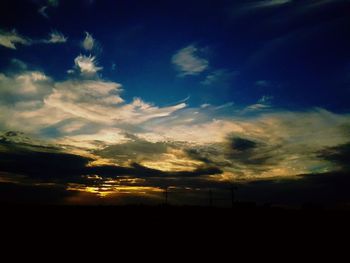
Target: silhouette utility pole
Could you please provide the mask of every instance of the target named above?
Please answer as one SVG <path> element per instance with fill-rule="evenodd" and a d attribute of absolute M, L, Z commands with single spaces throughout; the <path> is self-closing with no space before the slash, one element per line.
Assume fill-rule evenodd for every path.
<path fill-rule="evenodd" d="M 212 190 L 209 190 L 209 207 L 212 207 L 213 205 L 213 194 Z"/>
<path fill-rule="evenodd" d="M 164 192 L 165 201 L 165 205 L 168 205 L 168 187 L 165 187 Z"/>
<path fill-rule="evenodd" d="M 235 202 L 235 192 L 237 189 L 237 187 L 236 187 L 232 184 L 230 188 L 231 194 L 231 203 L 233 209 Z"/>

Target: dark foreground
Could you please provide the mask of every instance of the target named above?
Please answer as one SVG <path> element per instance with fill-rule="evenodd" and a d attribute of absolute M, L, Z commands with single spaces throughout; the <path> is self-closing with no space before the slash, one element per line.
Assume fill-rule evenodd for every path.
<path fill-rule="evenodd" d="M 11 222 L 17 219 L 21 219 L 25 222 L 40 223 L 56 222 L 60 224 L 79 225 L 91 224 L 114 225 L 118 223 L 134 224 L 136 228 L 144 225 L 161 226 L 166 228 L 170 228 L 174 226 L 188 226 L 199 227 L 204 225 L 208 228 L 216 228 L 227 227 L 227 229 L 235 229 L 239 225 L 245 225 L 251 228 L 257 227 L 278 226 L 282 226 L 287 229 L 296 226 L 308 226 L 315 228 L 322 225 L 323 229 L 330 227 L 345 227 L 350 226 L 350 211 L 339 209 L 324 209 L 319 207 L 307 206 L 298 209 L 264 206 L 260 206 L 250 203 L 238 203 L 232 208 L 225 208 L 194 206 L 174 206 L 166 205 L 152 206 L 140 205 L 118 206 L 79 206 L 47 205 L 4 205 L 0 206 L 1 212 L 1 221 Z"/>
<path fill-rule="evenodd" d="M 327 210 L 315 207 L 306 207 L 302 209 L 287 209 L 262 206 L 256 206 L 252 204 L 236 204 L 234 208 L 220 208 L 185 206 L 44 206 L 3 205 L 0 220 L 2 231 L 2 237 L 10 246 L 31 245 L 43 250 L 57 248 L 52 242 L 57 242 L 66 249 L 71 249 L 76 252 L 76 246 L 84 245 L 84 255 L 88 255 L 97 246 L 102 247 L 103 253 L 122 250 L 120 246 L 130 248 L 148 248 L 148 254 L 152 251 L 159 257 L 161 248 L 167 248 L 174 255 L 180 250 L 202 255 L 211 251 L 214 246 L 220 251 L 219 256 L 224 252 L 230 254 L 239 252 L 242 248 L 251 252 L 243 256 L 255 256 L 253 247 L 264 248 L 264 252 L 268 254 L 275 254 L 276 246 L 282 248 L 289 253 L 302 250 L 310 252 L 310 246 L 317 246 L 317 253 L 328 250 L 329 244 L 333 244 L 339 249 L 348 244 L 350 217 L 350 212 L 343 210 Z M 137 250 L 135 255 L 142 256 Z M 195 250 L 199 245 L 201 250 Z"/>

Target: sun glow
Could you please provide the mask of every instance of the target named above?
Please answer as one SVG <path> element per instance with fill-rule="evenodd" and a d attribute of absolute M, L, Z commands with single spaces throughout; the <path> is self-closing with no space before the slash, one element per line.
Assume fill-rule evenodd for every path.
<path fill-rule="evenodd" d="M 141 183 L 145 181 L 142 179 L 131 178 L 115 179 L 105 179 L 105 180 L 98 176 L 90 176 L 86 178 L 93 180 L 92 185 L 78 184 L 69 184 L 67 188 L 68 191 L 76 191 L 90 193 L 95 194 L 100 197 L 107 197 L 112 195 L 121 194 L 127 194 L 146 195 L 154 193 L 158 193 L 163 191 L 163 189 L 157 187 L 145 186 L 139 186 L 140 182 Z"/>

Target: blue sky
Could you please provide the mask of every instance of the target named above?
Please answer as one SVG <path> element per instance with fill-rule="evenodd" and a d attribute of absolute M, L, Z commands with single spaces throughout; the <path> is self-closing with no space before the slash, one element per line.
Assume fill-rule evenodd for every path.
<path fill-rule="evenodd" d="M 41 1 L 13 1 L 3 4 L 8 8 L 2 8 L 3 12 L 11 12 L 11 16 L 1 15 L 2 28 L 8 30 L 16 29 L 19 34 L 35 39 L 45 38 L 51 30 L 57 30 L 68 37 L 67 43 L 53 47 L 42 45 L 20 47 L 15 51 L 2 48 L 1 68 L 6 69 L 12 56 L 24 60 L 60 79 L 66 78 L 65 72 L 72 66 L 72 57 L 85 52 L 78 46 L 87 31 L 98 41 L 100 48 L 96 55 L 98 63 L 105 68 L 100 74 L 105 78 L 122 83 L 126 87 L 124 96 L 129 99 L 138 96 L 158 104 L 171 103 L 191 96 L 190 102 L 195 106 L 204 103 L 218 104 L 231 101 L 239 105 L 252 104 L 264 96 L 273 96 L 275 106 L 299 108 L 318 106 L 337 111 L 348 110 L 346 98 L 349 94 L 349 30 L 347 26 L 349 20 L 344 7 L 348 6 L 348 1 L 312 1 L 308 3 L 297 1 L 219 1 L 214 2 L 207 1 L 157 1 L 147 4 L 140 1 L 60 1 L 56 7 Z M 208 67 L 197 74 L 181 76 L 176 71 L 171 59 L 177 51 L 192 45 L 198 51 L 193 55 L 208 61 Z M 203 81 L 213 73 L 216 77 L 212 85 L 202 85 Z M 48 6 L 46 10 L 47 17 L 42 15 L 37 10 L 44 6 Z"/>
<path fill-rule="evenodd" d="M 306 1 L 284 0 L 218 1 L 149 1 L 45 0 L 14 0 L 0 2 L 0 118 L 1 142 L 15 144 L 14 152 L 24 145 L 33 145 L 25 152 L 41 147 L 43 152 L 52 147 L 61 154 L 73 154 L 80 157 L 87 167 L 96 167 L 103 184 L 111 178 L 105 174 L 104 166 L 113 167 L 119 172 L 128 173 L 133 183 L 125 184 L 117 178 L 108 194 L 113 194 L 118 189 L 130 187 L 155 191 L 166 184 L 153 181 L 139 182 L 136 173 L 152 174 L 158 171 L 164 178 L 173 177 L 182 182 L 173 187 L 186 187 L 186 182 L 192 187 L 194 182 L 182 181 L 180 177 L 197 176 L 208 185 L 235 180 L 246 181 L 295 176 L 302 174 L 324 173 L 347 170 L 344 160 L 349 142 L 350 54 L 350 18 L 348 12 L 350 0 L 314 0 Z M 65 181 L 64 185 L 71 191 L 82 191 L 89 189 L 88 184 Z M 102 195 L 98 183 L 92 193 Z M 31 176 L 32 167 L 28 165 L 28 176 Z M 8 166 L 4 171 L 13 172 Z M 79 171 L 85 175 L 85 169 Z"/>

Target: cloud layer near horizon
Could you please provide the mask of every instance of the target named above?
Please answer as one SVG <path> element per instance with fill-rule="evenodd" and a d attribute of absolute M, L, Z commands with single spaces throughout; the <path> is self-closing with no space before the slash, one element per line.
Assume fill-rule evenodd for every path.
<path fill-rule="evenodd" d="M 325 149 L 345 144 L 349 141 L 350 118 L 348 114 L 338 114 L 319 108 L 296 112 L 263 107 L 235 107 L 231 104 L 217 107 L 208 105 L 200 108 L 191 108 L 182 102 L 171 106 L 161 107 L 145 102 L 140 97 L 128 102 L 122 98 L 122 85 L 117 83 L 94 77 L 68 77 L 63 81 L 57 81 L 43 72 L 24 69 L 17 73 L 0 74 L 0 97 L 1 107 L 0 126 L 2 130 L 18 130 L 50 141 L 55 145 L 68 147 L 70 151 L 89 156 L 93 165 L 103 164 L 129 166 L 136 162 L 150 169 L 170 172 L 195 171 L 204 167 L 215 167 L 221 171 L 215 180 L 224 180 L 281 177 L 286 177 L 305 173 L 326 172 L 343 168 L 326 158 L 320 158 L 319 153 Z M 229 107 L 231 115 L 219 113 L 225 107 Z M 265 99 L 256 102 L 264 106 Z"/>

